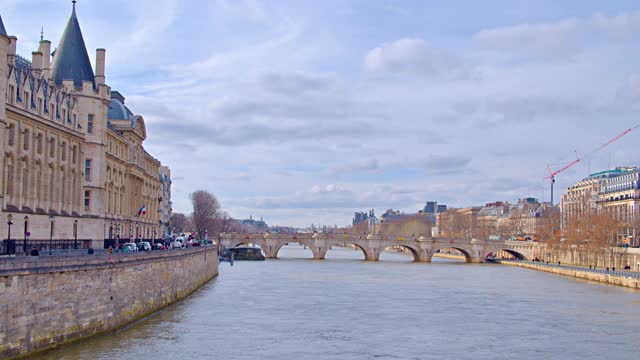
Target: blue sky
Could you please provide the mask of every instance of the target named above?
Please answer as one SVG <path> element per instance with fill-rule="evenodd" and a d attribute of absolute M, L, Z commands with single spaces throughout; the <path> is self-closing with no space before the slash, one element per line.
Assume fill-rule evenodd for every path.
<path fill-rule="evenodd" d="M 233 217 L 264 217 L 270 225 L 348 224 L 355 210 L 375 209 L 378 214 L 389 208 L 415 213 L 428 199 L 454 206 L 467 206 L 531 196 L 549 198 L 546 164 L 557 166 L 585 153 L 638 122 L 640 91 L 640 4 L 636 1 L 266 1 L 255 0 L 173 1 L 78 1 L 77 13 L 91 57 L 97 47 L 107 48 L 107 83 L 124 94 L 132 111 L 145 117 L 148 132 L 147 149 L 172 168 L 174 211 L 190 212 L 188 194 L 197 188 L 212 191 Z M 18 51 L 26 56 L 37 47 L 41 26 L 55 47 L 70 13 L 71 1 L 0 0 L 1 14 L 8 32 L 18 37 Z M 557 177 L 555 202 L 566 187 L 588 174 L 612 166 L 639 165 L 638 130 Z"/>

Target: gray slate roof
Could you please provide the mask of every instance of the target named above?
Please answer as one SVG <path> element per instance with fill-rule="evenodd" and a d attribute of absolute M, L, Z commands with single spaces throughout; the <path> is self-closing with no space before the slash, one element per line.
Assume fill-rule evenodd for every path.
<path fill-rule="evenodd" d="M 117 91 L 111 91 L 111 99 L 108 110 L 107 117 L 108 119 L 119 120 L 130 120 L 134 118 L 133 114 L 124 104 L 125 98 Z"/>
<path fill-rule="evenodd" d="M 63 80 L 73 80 L 75 86 L 81 87 L 83 81 L 89 81 L 94 82 L 94 75 L 93 71 L 75 11 L 75 2 L 74 4 L 71 16 L 68 21 L 55 53 L 52 66 L 52 72 L 51 77 L 56 84 L 60 85 Z"/>
<path fill-rule="evenodd" d="M 8 37 L 8 35 L 6 31 L 5 27 L 3 23 L 1 15 L 0 16 L 0 35 L 3 35 Z"/>

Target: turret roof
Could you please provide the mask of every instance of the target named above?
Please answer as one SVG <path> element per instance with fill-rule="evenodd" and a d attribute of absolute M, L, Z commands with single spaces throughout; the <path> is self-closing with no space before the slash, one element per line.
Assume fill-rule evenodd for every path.
<path fill-rule="evenodd" d="M 73 1 L 73 8 L 71 16 L 68 21 L 57 48 L 54 52 L 55 54 L 53 60 L 51 77 L 58 86 L 64 80 L 73 80 L 75 86 L 81 87 L 83 81 L 89 81 L 94 82 L 94 75 L 93 71 L 75 11 L 75 1 Z"/>
<path fill-rule="evenodd" d="M 6 31 L 5 27 L 3 23 L 1 15 L 0 16 L 0 35 L 8 36 L 8 35 Z"/>

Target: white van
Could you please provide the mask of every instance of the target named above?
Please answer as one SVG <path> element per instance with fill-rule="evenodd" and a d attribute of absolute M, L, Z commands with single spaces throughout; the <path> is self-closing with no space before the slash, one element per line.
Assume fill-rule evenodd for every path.
<path fill-rule="evenodd" d="M 185 246 L 185 239 L 182 237 L 178 237 L 172 241 L 171 244 L 171 248 L 175 248 L 173 249 L 180 248 L 184 248 Z"/>

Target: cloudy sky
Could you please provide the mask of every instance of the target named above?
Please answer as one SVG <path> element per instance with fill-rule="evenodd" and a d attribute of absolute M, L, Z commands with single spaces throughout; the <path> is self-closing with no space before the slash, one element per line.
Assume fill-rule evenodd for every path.
<path fill-rule="evenodd" d="M 452 206 L 466 206 L 530 196 L 549 198 L 547 163 L 555 168 L 587 153 L 624 130 L 640 123 L 640 4 L 636 1 L 561 1 L 553 0 L 457 1 L 327 0 L 323 1 L 197 0 L 118 0 L 102 1 L 78 0 L 77 13 L 92 60 L 97 46 L 107 48 L 107 82 L 126 96 L 126 105 L 145 118 L 148 135 L 145 147 L 172 170 L 174 211 L 189 212 L 189 193 L 199 188 L 213 192 L 233 217 L 263 217 L 270 224 L 305 226 L 311 224 L 348 225 L 355 210 L 375 209 L 377 214 L 392 208 L 414 213 L 429 199 Z M 28 56 L 37 46 L 41 25 L 55 48 L 70 13 L 70 0 L 0 0 L 0 11 L 8 32 L 19 37 L 19 53 Z M 589 173 L 620 165 L 640 165 L 640 128 L 558 176 L 555 201 L 565 188 Z"/>

